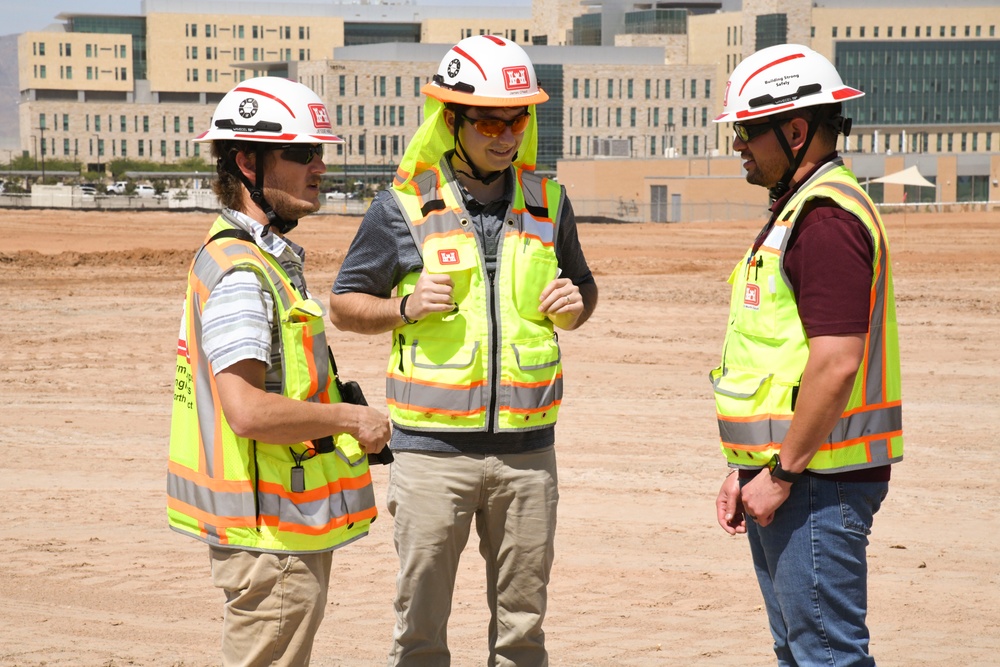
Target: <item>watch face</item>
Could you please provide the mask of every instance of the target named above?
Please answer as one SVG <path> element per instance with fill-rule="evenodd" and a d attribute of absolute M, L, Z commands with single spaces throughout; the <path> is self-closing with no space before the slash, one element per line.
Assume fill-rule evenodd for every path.
<path fill-rule="evenodd" d="M 773 472 L 775 468 L 780 465 L 780 459 L 778 454 L 776 453 L 770 459 L 767 464 L 768 469 Z"/>

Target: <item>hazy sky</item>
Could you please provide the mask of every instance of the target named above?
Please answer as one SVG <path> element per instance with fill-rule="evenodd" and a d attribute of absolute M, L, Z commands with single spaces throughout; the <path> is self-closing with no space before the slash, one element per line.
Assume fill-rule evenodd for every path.
<path fill-rule="evenodd" d="M 0 35 L 18 34 L 22 32 L 40 30 L 51 24 L 60 22 L 53 17 L 63 12 L 105 14 L 141 14 L 141 0 L 0 0 L 0 16 L 2 20 L 0 27 Z M 410 4 L 432 5 L 487 4 L 495 5 L 496 0 L 410 0 Z M 331 4 L 329 0 L 266 0 L 266 4 L 272 5 L 293 2 L 297 4 Z M 505 0 L 504 5 L 530 6 L 530 0 Z M 247 9 L 247 13 L 252 13 L 253 2 L 245 0 L 243 4 Z"/>

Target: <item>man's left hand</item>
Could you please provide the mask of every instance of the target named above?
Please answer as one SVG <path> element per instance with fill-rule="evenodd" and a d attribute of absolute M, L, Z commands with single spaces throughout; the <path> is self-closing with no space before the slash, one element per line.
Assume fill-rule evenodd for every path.
<path fill-rule="evenodd" d="M 567 278 L 556 278 L 545 287 L 540 295 L 540 305 L 538 310 L 550 318 L 556 326 L 565 329 L 571 328 L 584 311 L 584 303 L 579 287 Z"/>

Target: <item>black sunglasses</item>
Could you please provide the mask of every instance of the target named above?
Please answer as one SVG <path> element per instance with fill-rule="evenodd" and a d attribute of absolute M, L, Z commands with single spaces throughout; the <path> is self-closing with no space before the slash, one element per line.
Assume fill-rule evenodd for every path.
<path fill-rule="evenodd" d="M 285 144 L 276 146 L 273 150 L 280 150 L 282 159 L 298 163 L 304 165 L 310 164 L 315 156 L 323 157 L 324 152 L 324 148 L 323 144 Z"/>
<path fill-rule="evenodd" d="M 733 128 L 736 136 L 744 142 L 747 143 L 770 130 L 778 128 L 785 123 L 793 119 L 791 118 L 784 118 L 780 119 L 773 119 L 762 123 L 750 124 L 749 125 L 741 122 L 733 122 Z"/>

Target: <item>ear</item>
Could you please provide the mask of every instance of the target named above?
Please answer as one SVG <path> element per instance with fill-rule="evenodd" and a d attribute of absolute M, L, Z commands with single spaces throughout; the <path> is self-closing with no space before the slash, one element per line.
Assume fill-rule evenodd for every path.
<path fill-rule="evenodd" d="M 238 150 L 235 156 L 235 161 L 237 166 L 244 175 L 249 179 L 251 183 L 256 182 L 256 152 L 250 152 L 243 150 Z"/>
<path fill-rule="evenodd" d="M 451 109 L 445 108 L 443 111 L 443 116 L 447 126 L 449 133 L 453 135 L 455 132 L 455 122 L 456 118 L 455 113 Z"/>
<path fill-rule="evenodd" d="M 804 144 L 808 135 L 809 123 L 805 118 L 797 117 L 792 119 L 787 125 L 789 134 L 788 139 L 790 148 L 794 151 L 800 150 Z"/>

